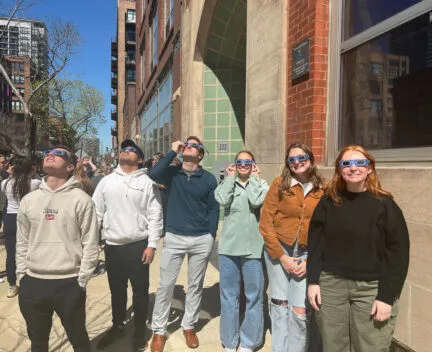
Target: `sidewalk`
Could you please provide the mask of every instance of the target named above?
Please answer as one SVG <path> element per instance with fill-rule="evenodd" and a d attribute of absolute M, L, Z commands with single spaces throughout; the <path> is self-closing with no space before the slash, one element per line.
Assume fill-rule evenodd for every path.
<path fill-rule="evenodd" d="M 220 312 L 219 291 L 219 276 L 216 249 L 216 245 L 208 267 L 204 284 L 204 290 L 199 323 L 197 327 L 200 345 L 195 351 L 209 352 L 222 351 L 219 338 L 219 316 Z M 27 335 L 25 322 L 20 314 L 17 297 L 10 299 L 6 298 L 8 285 L 5 278 L 5 282 L 0 284 L 0 351 L 16 352 L 29 351 L 30 344 Z M 110 294 L 106 274 L 90 279 L 87 291 L 87 326 L 94 352 L 101 335 L 111 326 Z M 184 339 L 180 325 L 182 314 L 184 310 L 184 297 L 187 284 L 187 266 L 185 261 L 180 272 L 179 278 L 174 291 L 174 299 L 171 311 L 170 322 L 168 329 L 170 335 L 165 348 L 165 352 L 178 351 L 193 351 L 185 346 Z M 64 330 L 57 316 L 54 317 L 50 340 L 50 351 L 63 352 L 73 351 L 65 335 Z M 133 323 L 127 322 L 125 337 L 103 351 L 110 352 L 126 352 L 131 351 L 131 337 L 133 333 Z M 150 283 L 150 305 L 149 318 L 150 320 L 159 274 L 159 264 L 160 248 L 156 253 L 155 260 L 151 266 Z M 0 240 L 0 272 L 5 271 L 5 248 L 2 240 Z M 267 329 L 265 346 L 259 351 L 270 351 L 270 335 Z M 128 298 L 128 308 L 130 313 L 132 291 L 129 287 Z M 102 254 L 100 259 L 104 259 Z"/>

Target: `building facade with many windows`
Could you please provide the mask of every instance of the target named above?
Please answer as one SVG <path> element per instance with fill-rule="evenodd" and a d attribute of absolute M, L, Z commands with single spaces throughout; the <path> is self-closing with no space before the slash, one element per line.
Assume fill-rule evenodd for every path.
<path fill-rule="evenodd" d="M 180 102 L 180 17 L 181 1 L 175 0 L 138 0 L 137 5 L 137 85 L 136 92 L 138 121 L 137 126 L 137 142 L 142 145 L 146 158 L 150 158 L 156 152 L 166 153 L 170 150 L 172 141 L 180 138 L 180 125 L 181 121 L 180 112 L 181 107 Z"/>
<path fill-rule="evenodd" d="M 124 109 L 129 104 L 128 99 L 135 99 L 127 94 L 129 85 L 134 85 L 136 81 L 136 6 L 135 0 L 119 0 L 117 7 L 117 26 L 116 39 L 111 42 L 111 103 L 113 106 L 111 112 L 111 118 L 115 124 L 111 131 L 113 143 L 113 147 L 116 148 L 120 142 L 130 135 L 130 125 L 134 122 L 128 115 L 124 117 Z"/>

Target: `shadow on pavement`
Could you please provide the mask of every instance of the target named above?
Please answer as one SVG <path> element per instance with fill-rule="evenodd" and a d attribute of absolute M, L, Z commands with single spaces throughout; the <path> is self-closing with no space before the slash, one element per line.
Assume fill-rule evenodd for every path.
<path fill-rule="evenodd" d="M 199 320 L 195 327 L 197 331 L 202 330 L 210 320 L 220 315 L 219 284 L 217 283 L 210 287 L 203 288 L 203 296 Z M 167 330 L 169 336 L 181 328 L 181 323 L 184 313 L 185 290 L 183 285 L 175 285 Z M 125 325 L 125 329 L 121 337 L 111 345 L 103 349 L 104 352 L 132 351 L 132 337 L 134 330 L 133 308 L 131 306 L 127 312 L 127 320 Z M 151 321 L 155 298 L 155 293 L 149 294 L 149 307 L 146 337 L 150 342 L 152 336 Z M 104 331 L 91 340 L 92 350 L 97 351 L 97 345 L 106 331 Z"/>

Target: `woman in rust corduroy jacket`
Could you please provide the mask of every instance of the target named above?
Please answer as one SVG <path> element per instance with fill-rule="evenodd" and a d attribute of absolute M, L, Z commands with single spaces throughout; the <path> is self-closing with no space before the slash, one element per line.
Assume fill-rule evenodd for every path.
<path fill-rule="evenodd" d="M 308 146 L 302 143 L 294 143 L 287 150 L 284 169 L 281 176 L 274 180 L 265 199 L 260 220 L 259 228 L 265 242 L 265 257 L 270 286 L 270 314 L 272 322 L 272 352 L 286 351 L 305 352 L 307 346 L 309 319 L 306 313 L 306 278 L 307 240 L 309 223 L 315 208 L 323 194 L 323 181 L 318 173 L 312 151 Z"/>

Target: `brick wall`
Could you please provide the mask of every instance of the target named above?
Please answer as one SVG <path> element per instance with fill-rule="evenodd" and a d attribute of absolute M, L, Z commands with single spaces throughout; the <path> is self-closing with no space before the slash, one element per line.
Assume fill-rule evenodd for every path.
<path fill-rule="evenodd" d="M 287 145 L 297 141 L 301 141 L 311 146 L 318 163 L 323 162 L 326 133 L 327 72 L 328 58 L 329 0 L 290 0 L 288 4 L 288 71 L 287 94 L 287 126 L 286 137 Z M 293 85 L 291 81 L 292 65 L 292 48 L 306 38 L 310 38 L 310 60 L 311 64 L 309 78 L 303 82 Z"/>

